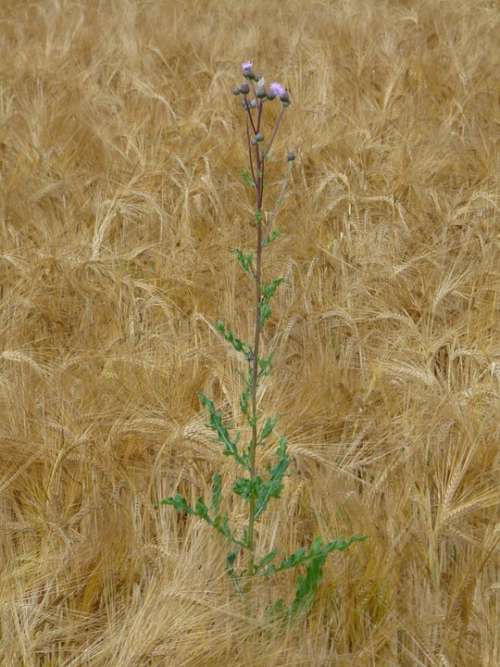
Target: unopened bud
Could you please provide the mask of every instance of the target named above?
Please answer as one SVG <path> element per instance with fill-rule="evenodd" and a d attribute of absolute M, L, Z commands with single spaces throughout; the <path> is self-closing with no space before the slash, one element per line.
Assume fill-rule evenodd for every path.
<path fill-rule="evenodd" d="M 291 102 L 288 91 L 285 91 L 284 93 L 280 95 L 280 99 L 284 107 L 285 106 L 289 106 L 289 105 Z"/>
<path fill-rule="evenodd" d="M 260 78 L 257 84 L 256 96 L 261 99 L 266 97 L 265 83 L 264 78 Z"/>
<path fill-rule="evenodd" d="M 255 137 L 256 142 L 262 142 L 264 139 L 264 137 L 262 133 L 260 132 L 258 132 Z"/>
<path fill-rule="evenodd" d="M 233 94 L 236 96 L 240 95 L 241 91 L 240 87 L 235 87 L 233 90 Z"/>
<path fill-rule="evenodd" d="M 246 81 L 239 86 L 239 91 L 244 94 L 248 94 L 250 89 L 249 85 Z"/>

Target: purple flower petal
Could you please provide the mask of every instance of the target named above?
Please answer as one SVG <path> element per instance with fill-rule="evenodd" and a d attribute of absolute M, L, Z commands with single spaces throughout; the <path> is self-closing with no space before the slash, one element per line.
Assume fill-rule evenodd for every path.
<path fill-rule="evenodd" d="M 272 82 L 270 86 L 270 91 L 273 96 L 280 96 L 285 94 L 285 88 L 280 84 L 276 82 Z"/>

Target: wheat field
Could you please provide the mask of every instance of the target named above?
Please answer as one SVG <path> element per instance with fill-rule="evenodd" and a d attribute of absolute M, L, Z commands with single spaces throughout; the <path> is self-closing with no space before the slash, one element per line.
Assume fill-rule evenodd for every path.
<path fill-rule="evenodd" d="M 245 667 L 495 667 L 500 664 L 500 85 L 500 7 L 497 1 L 467 0 L 217 0 L 1 0 L 0 19 L 0 665 L 7 667 L 217 667 L 229 664 Z M 298 152 L 286 199 L 276 221 L 283 235 L 266 253 L 264 274 L 284 276 L 264 338 L 264 349 L 275 352 L 275 369 L 262 388 L 258 403 L 265 414 L 278 414 L 292 461 L 282 501 L 273 501 L 267 519 L 259 526 L 258 541 L 288 553 L 315 538 L 366 534 L 367 540 L 329 559 L 317 601 L 308 617 L 281 634 L 267 628 L 264 615 L 250 614 L 225 574 L 223 540 L 195 519 L 186 520 L 157 501 L 179 490 L 192 501 L 207 492 L 215 468 L 230 482 L 234 471 L 209 429 L 196 392 L 207 392 L 228 418 L 240 423 L 241 361 L 213 327 L 222 318 L 245 338 L 254 318 L 251 289 L 230 251 L 252 246 L 252 195 L 240 177 L 247 163 L 244 116 L 231 88 L 242 82 L 240 64 L 249 58 L 266 77 L 286 84 L 292 99 L 273 149 L 263 208 L 271 210 L 285 173 L 287 149 Z M 251 593 L 256 609 L 275 595 L 292 596 L 293 580 L 283 575 L 271 588 L 260 582 Z M 238 524 L 241 508 L 234 505 L 231 518 Z"/>

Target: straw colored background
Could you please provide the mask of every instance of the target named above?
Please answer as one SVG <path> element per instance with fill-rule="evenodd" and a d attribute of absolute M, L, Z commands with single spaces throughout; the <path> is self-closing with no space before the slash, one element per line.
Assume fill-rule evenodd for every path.
<path fill-rule="evenodd" d="M 0 23 L 0 664 L 9 667 L 157 666 L 354 667 L 495 667 L 500 664 L 499 513 L 500 268 L 499 223 L 499 4 L 482 0 L 333 1 L 273 0 L 39 1 L 1 0 Z M 259 613 L 250 618 L 224 573 L 225 544 L 196 520 L 182 521 L 171 508 L 154 509 L 154 503 L 178 490 L 192 501 L 208 489 L 212 472 L 218 468 L 229 485 L 234 470 L 207 428 L 195 392 L 204 391 L 238 424 L 241 363 L 212 328 L 220 317 L 246 339 L 253 320 L 251 287 L 230 253 L 233 247 L 252 248 L 252 194 L 240 180 L 246 157 L 243 112 L 231 89 L 241 82 L 240 63 L 249 58 L 266 77 L 288 86 L 293 100 L 273 149 L 264 204 L 270 210 L 286 169 L 286 150 L 298 151 L 289 193 L 277 222 L 284 236 L 265 253 L 265 277 L 285 276 L 265 338 L 265 350 L 275 349 L 275 372 L 261 390 L 260 407 L 266 415 L 280 414 L 279 431 L 288 436 L 293 463 L 282 501 L 274 501 L 259 530 L 259 549 L 273 544 L 286 554 L 314 538 L 366 534 L 369 540 L 329 559 L 318 600 L 309 618 L 283 637 L 268 633 Z M 293 595 L 293 578 L 281 577 L 271 590 L 257 585 L 253 602 L 262 608 L 272 597 Z M 234 505 L 234 522 L 243 522 L 242 507 Z"/>

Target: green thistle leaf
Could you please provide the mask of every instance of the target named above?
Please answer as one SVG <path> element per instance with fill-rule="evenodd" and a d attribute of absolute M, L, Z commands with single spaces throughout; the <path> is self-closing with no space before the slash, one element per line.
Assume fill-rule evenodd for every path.
<path fill-rule="evenodd" d="M 203 499 L 199 498 L 196 503 L 195 508 L 195 515 L 200 518 L 210 523 L 209 514 L 208 509 Z"/>
<path fill-rule="evenodd" d="M 251 347 L 245 342 L 236 337 L 233 331 L 229 329 L 226 329 L 224 323 L 221 321 L 217 321 L 215 324 L 215 328 L 218 332 L 222 334 L 225 340 L 229 342 L 237 352 L 242 352 L 246 356 L 251 355 L 252 353 Z"/>
<path fill-rule="evenodd" d="M 260 442 L 262 443 L 272 432 L 278 420 L 277 416 L 271 418 L 267 418 L 262 429 L 260 436 Z"/>
<path fill-rule="evenodd" d="M 267 357 L 263 357 L 259 358 L 258 362 L 260 369 L 260 375 L 269 375 L 272 369 L 273 353 L 270 353 Z"/>
<path fill-rule="evenodd" d="M 271 563 L 271 562 L 276 556 L 278 552 L 277 549 L 275 549 L 271 551 L 258 562 L 255 567 L 255 573 L 256 573 L 263 568 Z"/>
<path fill-rule="evenodd" d="M 274 279 L 270 282 L 263 285 L 262 289 L 263 299 L 270 300 L 274 295 L 278 287 L 285 281 L 285 277 L 279 277 Z"/>
<path fill-rule="evenodd" d="M 253 273 L 253 265 L 254 253 L 250 253 L 246 254 L 239 249 L 234 249 L 233 252 L 237 257 L 238 261 L 244 272 L 249 273 Z"/>
<path fill-rule="evenodd" d="M 255 187 L 255 183 L 252 176 L 251 172 L 247 169 L 243 169 L 241 173 L 242 179 L 244 183 L 244 184 L 250 187 Z"/>
<path fill-rule="evenodd" d="M 200 401 L 206 408 L 209 414 L 210 422 L 207 426 L 216 432 L 219 441 L 224 447 L 223 453 L 227 456 L 231 456 L 241 465 L 249 471 L 248 455 L 241 455 L 237 446 L 241 434 L 238 432 L 235 440 L 233 441 L 230 436 L 227 428 L 224 424 L 221 412 L 216 411 L 214 403 L 205 395 L 199 391 L 198 396 Z"/>
<path fill-rule="evenodd" d="M 267 320 L 268 320 L 272 313 L 271 307 L 270 307 L 268 303 L 264 301 L 263 303 L 262 301 L 259 307 L 260 317 L 261 326 L 263 326 Z"/>
<path fill-rule="evenodd" d="M 159 505 L 170 505 L 174 507 L 177 511 L 192 514 L 193 512 L 184 497 L 177 493 L 174 497 L 169 497 L 160 501 Z"/>
<path fill-rule="evenodd" d="M 277 229 L 271 232 L 267 238 L 262 241 L 262 246 L 265 247 L 269 245 L 278 238 L 281 234 L 281 230 Z"/>
<path fill-rule="evenodd" d="M 219 514 L 222 498 L 222 485 L 221 476 L 219 473 L 215 473 L 212 478 L 212 494 L 211 509 L 213 514 L 217 515 Z"/>

